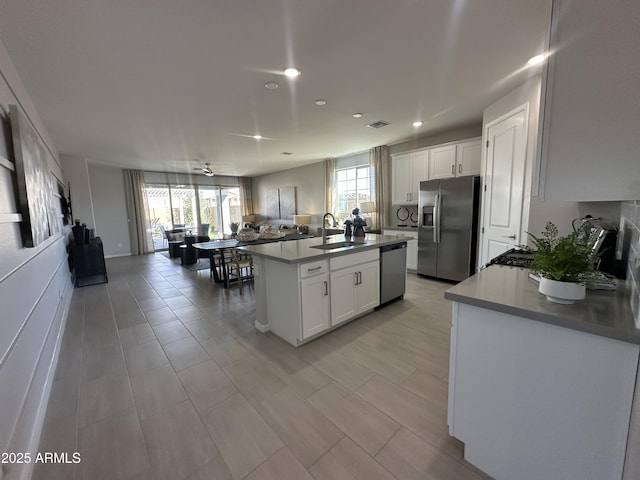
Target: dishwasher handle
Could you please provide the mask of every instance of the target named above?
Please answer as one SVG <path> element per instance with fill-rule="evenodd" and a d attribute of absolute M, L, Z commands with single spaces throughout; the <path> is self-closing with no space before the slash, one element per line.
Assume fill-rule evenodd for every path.
<path fill-rule="evenodd" d="M 392 251 L 400 249 L 407 248 L 407 244 L 406 242 L 402 242 L 402 243 L 380 247 L 380 252 L 383 253 Z"/>

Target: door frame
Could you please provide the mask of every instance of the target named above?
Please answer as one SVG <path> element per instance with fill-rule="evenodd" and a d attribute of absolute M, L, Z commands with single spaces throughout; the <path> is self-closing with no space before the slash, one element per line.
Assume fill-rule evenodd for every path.
<path fill-rule="evenodd" d="M 488 136 L 489 130 L 502 122 L 515 115 L 522 113 L 524 117 L 524 149 L 523 184 L 522 201 L 520 215 L 520 224 L 518 228 L 520 240 L 525 238 L 526 232 L 523 227 L 528 224 L 528 216 L 530 200 L 525 193 L 529 192 L 526 186 L 527 174 L 530 167 L 530 161 L 528 157 L 529 134 L 530 118 L 530 102 L 527 101 L 486 124 L 483 129 L 481 163 L 481 177 L 480 196 L 481 194 L 480 220 L 478 226 L 478 252 L 476 266 L 476 271 L 480 270 L 486 262 L 482 264 L 480 262 L 485 260 L 483 257 L 483 248 L 484 237 L 483 228 L 485 224 L 486 208 L 485 196 L 487 183 L 487 170 Z"/>

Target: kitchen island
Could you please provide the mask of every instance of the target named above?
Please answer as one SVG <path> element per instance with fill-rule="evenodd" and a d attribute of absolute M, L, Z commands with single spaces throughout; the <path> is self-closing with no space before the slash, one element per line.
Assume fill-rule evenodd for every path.
<path fill-rule="evenodd" d="M 368 234 L 363 240 L 344 245 L 344 235 L 328 236 L 324 248 L 322 238 L 306 239 L 302 240 L 240 247 L 252 254 L 254 259 L 255 281 L 256 317 L 255 327 L 262 332 L 271 331 L 293 345 L 298 346 L 330 331 L 347 322 L 370 312 L 380 304 L 380 248 L 405 243 L 411 239 L 400 235 Z"/>
<path fill-rule="evenodd" d="M 444 297 L 453 301 L 448 412 L 449 433 L 465 443 L 465 459 L 496 479 L 529 479 L 552 478 L 611 479 L 632 478 L 623 475 L 623 470 L 630 471 L 637 462 L 639 395 L 637 384 L 640 336 L 640 330 L 635 323 L 626 286 L 622 281 L 616 291 L 588 291 L 586 299 L 571 305 L 553 304 L 538 292 L 538 283 L 528 277 L 529 269 L 493 265 L 448 290 Z"/>

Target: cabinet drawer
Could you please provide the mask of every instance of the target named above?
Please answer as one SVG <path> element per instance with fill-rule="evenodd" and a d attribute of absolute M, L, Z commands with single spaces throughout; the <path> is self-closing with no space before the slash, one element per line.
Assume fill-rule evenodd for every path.
<path fill-rule="evenodd" d="M 321 260 L 302 264 L 299 265 L 299 273 L 301 279 L 327 272 L 328 268 L 328 260 Z"/>
<path fill-rule="evenodd" d="M 379 259 L 379 248 L 372 249 L 360 252 L 348 254 L 330 259 L 330 270 L 333 271 Z"/>

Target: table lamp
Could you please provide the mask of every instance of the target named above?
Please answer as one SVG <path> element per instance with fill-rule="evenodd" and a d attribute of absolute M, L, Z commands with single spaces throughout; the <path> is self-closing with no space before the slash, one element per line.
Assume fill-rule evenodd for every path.
<path fill-rule="evenodd" d="M 375 202 L 370 201 L 368 202 L 360 202 L 360 212 L 365 219 L 369 218 L 370 219 L 367 223 L 368 229 L 371 229 L 373 226 L 372 216 L 376 213 Z"/>
<path fill-rule="evenodd" d="M 293 223 L 298 226 L 298 229 L 299 233 L 308 233 L 309 229 L 308 230 L 308 225 L 311 221 L 311 216 L 309 215 L 294 215 L 293 218 Z"/>

